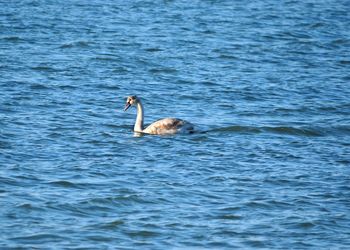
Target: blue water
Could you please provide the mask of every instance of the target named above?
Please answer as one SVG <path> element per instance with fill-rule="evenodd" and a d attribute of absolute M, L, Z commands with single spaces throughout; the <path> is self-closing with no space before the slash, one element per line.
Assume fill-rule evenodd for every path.
<path fill-rule="evenodd" d="M 350 8 L 349 1 L 176 1 L 87 1 L 28 0 L 24 1 L 0 1 L 0 249 L 245 249 L 254 248 L 277 249 L 346 249 L 350 247 Z M 122 112 L 126 95 L 138 95 L 144 102 L 146 124 L 168 116 L 185 119 L 195 124 L 198 133 L 188 135 L 135 137 L 132 130 L 136 113 L 135 109 Z"/>

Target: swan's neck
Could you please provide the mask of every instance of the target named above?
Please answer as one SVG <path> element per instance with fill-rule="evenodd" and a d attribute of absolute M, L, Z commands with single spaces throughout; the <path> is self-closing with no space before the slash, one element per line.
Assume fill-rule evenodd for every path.
<path fill-rule="evenodd" d="M 144 115 L 142 103 L 139 101 L 137 104 L 137 114 L 136 121 L 134 127 L 134 131 L 137 132 L 142 132 L 143 130 L 143 125 Z"/>

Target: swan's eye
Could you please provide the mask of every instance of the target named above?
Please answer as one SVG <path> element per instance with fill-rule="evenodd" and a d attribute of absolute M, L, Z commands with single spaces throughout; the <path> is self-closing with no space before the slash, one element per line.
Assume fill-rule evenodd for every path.
<path fill-rule="evenodd" d="M 131 105 L 135 103 L 137 98 L 136 96 L 129 96 L 127 99 L 127 103 Z"/>

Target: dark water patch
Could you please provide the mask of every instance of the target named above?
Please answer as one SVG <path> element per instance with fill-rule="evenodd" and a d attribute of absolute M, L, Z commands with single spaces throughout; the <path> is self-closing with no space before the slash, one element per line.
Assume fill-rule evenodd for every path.
<path fill-rule="evenodd" d="M 242 208 L 239 206 L 224 206 L 226 207 L 222 207 L 218 208 L 218 211 L 221 213 L 235 213 Z"/>
<path fill-rule="evenodd" d="M 31 67 L 32 70 L 43 72 L 60 72 L 61 70 L 51 66 L 45 65 L 41 65 L 37 66 Z"/>
<path fill-rule="evenodd" d="M 28 203 L 24 203 L 24 204 L 17 205 L 16 208 L 16 209 L 20 209 L 25 211 L 26 212 L 44 212 L 46 211 L 45 208 L 41 207 L 35 206 L 32 204 Z"/>
<path fill-rule="evenodd" d="M 350 135 L 350 125 L 341 125 L 339 126 L 334 126 L 329 129 L 329 132 L 336 135 Z"/>
<path fill-rule="evenodd" d="M 213 30 L 210 30 L 209 29 L 201 31 L 201 33 L 205 34 L 206 35 L 214 35 L 217 33 Z"/>
<path fill-rule="evenodd" d="M 139 231 L 132 231 L 126 232 L 126 235 L 133 238 L 145 238 L 156 237 L 160 235 L 158 232 L 146 230 L 143 230 Z"/>
<path fill-rule="evenodd" d="M 346 81 L 350 81 L 350 75 L 345 75 L 347 76 L 342 77 L 342 80 Z"/>
<path fill-rule="evenodd" d="M 260 201 L 247 201 L 249 202 L 245 202 L 244 205 L 245 206 L 249 208 L 251 208 L 258 209 L 256 208 L 262 209 L 266 209 L 270 208 L 270 204 L 266 203 L 268 202 Z"/>
<path fill-rule="evenodd" d="M 157 48 L 146 48 L 148 49 L 144 49 L 148 52 L 158 52 L 163 51 L 163 49 Z"/>
<path fill-rule="evenodd" d="M 56 181 L 51 181 L 46 184 L 48 184 L 54 186 L 65 188 L 84 188 L 85 185 L 83 184 L 78 184 L 65 180 L 58 180 Z"/>
<path fill-rule="evenodd" d="M 338 160 L 335 162 L 345 165 L 350 165 L 350 159 L 348 160 L 344 159 L 342 160 Z M 349 144 L 348 146 L 350 146 Z"/>
<path fill-rule="evenodd" d="M 197 83 L 198 85 L 209 86 L 207 87 L 214 86 L 220 86 L 220 83 L 217 83 L 213 81 L 202 81 Z"/>
<path fill-rule="evenodd" d="M 115 196 L 96 198 L 91 198 L 82 200 L 75 204 L 67 204 L 63 206 L 56 207 L 56 209 L 66 209 L 74 214 L 76 213 L 80 216 L 84 216 L 84 214 L 88 214 L 92 216 L 97 216 L 101 214 L 106 213 L 113 212 L 116 207 L 122 208 L 122 207 L 126 208 L 131 205 L 135 205 L 140 204 L 140 205 L 153 204 L 157 204 L 148 200 L 149 199 L 139 197 L 135 195 L 119 195 Z M 108 226 L 113 226 L 112 224 Z M 107 226 L 109 225 L 104 225 Z"/>
<path fill-rule="evenodd" d="M 272 209 L 276 210 L 285 209 L 289 209 L 294 206 L 293 205 L 293 204 L 287 201 L 277 200 L 268 200 L 268 202 L 272 207 Z"/>
<path fill-rule="evenodd" d="M 64 49 L 75 48 L 85 48 L 90 46 L 89 42 L 85 41 L 74 41 L 76 42 L 72 42 L 66 43 L 60 46 L 60 48 Z"/>
<path fill-rule="evenodd" d="M 35 90 L 47 90 L 51 89 L 50 87 L 44 84 L 36 83 L 34 83 L 30 85 L 30 89 Z"/>
<path fill-rule="evenodd" d="M 310 27 L 309 28 L 313 29 L 322 28 L 320 27 L 324 27 L 327 25 L 323 22 L 314 22 L 316 23 L 308 24 L 308 23 L 306 24 Z"/>
<path fill-rule="evenodd" d="M 155 74 L 172 74 L 177 73 L 177 70 L 174 68 L 153 68 L 149 70 L 150 73 Z"/>
<path fill-rule="evenodd" d="M 242 216 L 238 215 L 230 214 L 223 214 L 225 215 L 221 215 L 217 216 L 217 219 L 226 220 L 238 220 L 242 219 Z"/>
<path fill-rule="evenodd" d="M 115 62 L 119 62 L 121 59 L 120 57 L 114 54 L 101 54 L 97 56 L 92 59 L 98 61 Z"/>
<path fill-rule="evenodd" d="M 303 229 L 308 229 L 312 228 L 316 226 L 314 223 L 310 222 L 302 222 L 297 225 L 297 226 Z"/>
<path fill-rule="evenodd" d="M 350 64 L 350 60 L 341 60 L 340 59 L 339 64 L 344 65 L 349 65 Z"/>
<path fill-rule="evenodd" d="M 120 88 L 120 86 L 116 83 L 117 84 L 113 84 L 107 83 L 109 84 L 101 84 L 103 83 L 94 85 L 94 88 L 99 89 L 114 90 L 119 90 Z"/>
<path fill-rule="evenodd" d="M 114 73 L 126 73 L 131 71 L 126 67 L 122 66 L 121 66 L 117 67 L 116 67 L 111 71 Z"/>
<path fill-rule="evenodd" d="M 62 106 L 70 106 L 74 105 L 74 104 L 73 100 L 52 100 L 51 103 L 52 106 L 58 107 L 62 108 Z"/>
<path fill-rule="evenodd" d="M 11 149 L 12 147 L 11 143 L 9 141 L 5 140 L 0 140 L 0 149 Z M 1 112 L 1 108 L 0 110 Z"/>
<path fill-rule="evenodd" d="M 114 239 L 109 236 L 99 235 L 87 235 L 87 239 L 90 240 L 91 240 L 97 243 L 99 242 L 101 243 L 105 243 L 114 241 Z"/>
<path fill-rule="evenodd" d="M 62 90 L 72 90 L 70 91 L 78 89 L 78 87 L 73 85 L 68 85 L 64 84 L 62 85 L 57 85 L 56 87 Z"/>
<path fill-rule="evenodd" d="M 335 45 L 341 45 L 343 46 L 348 45 L 349 47 L 350 43 L 350 39 L 340 38 L 338 39 L 336 39 L 332 41 L 332 44 Z"/>
<path fill-rule="evenodd" d="M 43 233 L 37 233 L 39 234 L 34 234 L 26 236 L 22 236 L 9 238 L 9 240 L 10 240 L 23 244 L 38 244 L 38 245 L 42 244 L 55 242 L 59 242 L 63 240 L 69 240 L 65 237 L 63 237 L 55 234 Z"/>
<path fill-rule="evenodd" d="M 219 58 L 229 60 L 238 60 L 239 58 L 233 55 L 227 54 L 221 54 L 220 53 Z"/>
<path fill-rule="evenodd" d="M 0 183 L 5 186 L 21 186 L 24 184 L 22 183 L 15 178 L 8 177 L 4 178 L 6 177 L 1 177 L 0 175 Z"/>
<path fill-rule="evenodd" d="M 25 40 L 18 36 L 8 36 L 0 38 L 0 40 L 6 40 L 4 41 L 15 43 L 24 42 Z"/>
<path fill-rule="evenodd" d="M 288 179 L 280 177 L 277 178 L 275 177 L 266 178 L 264 181 L 266 184 L 271 185 L 281 186 L 286 185 L 294 185 L 298 184 L 295 182 L 299 179 L 307 178 L 307 176 L 303 175 L 301 176 L 297 176 L 292 179 Z"/>
<path fill-rule="evenodd" d="M 92 227 L 94 228 L 98 228 L 112 230 L 120 227 L 120 226 L 125 224 L 126 223 L 122 220 L 115 220 L 110 222 L 102 224 L 97 224 Z"/>

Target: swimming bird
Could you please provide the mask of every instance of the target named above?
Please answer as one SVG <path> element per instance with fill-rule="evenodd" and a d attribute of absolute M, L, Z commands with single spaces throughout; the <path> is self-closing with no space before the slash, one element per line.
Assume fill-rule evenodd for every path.
<path fill-rule="evenodd" d="M 126 102 L 124 110 L 125 111 L 131 106 L 137 106 L 137 115 L 134 127 L 134 132 L 149 134 L 154 134 L 161 135 L 165 134 L 186 133 L 192 133 L 194 129 L 193 124 L 184 120 L 179 119 L 175 118 L 165 118 L 157 121 L 148 126 L 144 130 L 144 111 L 142 103 L 140 98 L 136 96 L 128 96 Z"/>

